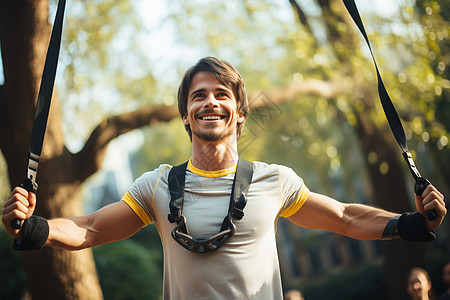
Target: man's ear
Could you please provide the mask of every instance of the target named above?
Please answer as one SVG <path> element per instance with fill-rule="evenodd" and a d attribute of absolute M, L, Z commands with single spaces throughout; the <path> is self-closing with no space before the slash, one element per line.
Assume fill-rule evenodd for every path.
<path fill-rule="evenodd" d="M 238 118 L 238 123 L 243 123 L 245 120 L 244 116 L 240 114 Z"/>
<path fill-rule="evenodd" d="M 183 123 L 186 125 L 189 125 L 189 121 L 186 115 L 184 117 L 183 115 L 182 121 L 183 119 Z"/>

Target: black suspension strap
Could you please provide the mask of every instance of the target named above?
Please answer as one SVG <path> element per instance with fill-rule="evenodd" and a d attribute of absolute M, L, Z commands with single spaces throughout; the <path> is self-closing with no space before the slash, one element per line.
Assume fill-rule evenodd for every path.
<path fill-rule="evenodd" d="M 48 119 L 49 112 L 53 90 L 56 74 L 62 34 L 63 20 L 66 0 L 59 0 L 58 6 L 48 48 L 38 96 L 36 109 L 32 129 L 29 147 L 28 164 L 26 178 L 18 185 L 30 192 L 36 193 L 38 186 L 36 179 L 39 162 Z M 19 229 L 22 221 L 18 219 L 14 219 L 11 224 L 12 228 Z"/>
<path fill-rule="evenodd" d="M 416 166 L 408 149 L 407 145 L 406 138 L 402 124 L 395 108 L 389 96 L 382 79 L 367 35 L 359 13 L 354 0 L 342 0 L 352 18 L 362 34 L 369 48 L 376 70 L 378 82 L 378 91 L 381 103 L 390 127 L 396 140 L 400 147 L 404 158 L 415 181 L 415 185 L 414 190 L 417 195 L 421 196 L 426 187 L 430 184 L 430 181 L 420 175 L 419 171 Z M 427 220 L 434 220 L 437 218 L 437 214 L 435 210 L 427 211 Z"/>

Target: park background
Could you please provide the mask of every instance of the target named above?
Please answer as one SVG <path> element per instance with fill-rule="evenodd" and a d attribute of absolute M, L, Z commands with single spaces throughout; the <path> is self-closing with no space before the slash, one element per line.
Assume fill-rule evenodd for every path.
<path fill-rule="evenodd" d="M 162 163 L 180 164 L 189 158 L 190 142 L 175 108 L 177 87 L 184 71 L 203 56 L 216 56 L 232 63 L 243 75 L 252 110 L 239 145 L 242 158 L 289 165 L 303 178 L 310 189 L 347 202 L 365 203 L 398 212 L 413 211 L 413 179 L 402 159 L 379 103 L 375 69 L 366 44 L 339 0 L 188 1 L 74 0 L 67 2 L 62 44 L 54 95 L 38 178 L 39 185 L 37 214 L 49 218 L 87 213 L 121 198 L 135 178 Z M 445 194 L 449 195 L 450 171 L 449 130 L 450 126 L 449 35 L 450 1 L 397 0 L 393 1 L 357 1 L 385 85 L 403 122 L 411 151 L 421 172 Z M 424 267 L 430 272 L 436 294 L 444 289 L 440 276 L 441 263 L 448 258 L 450 242 L 448 220 L 439 228 L 437 241 L 425 245 L 402 242 L 358 241 L 322 231 L 298 229 L 281 218 L 277 234 L 284 287 L 302 289 L 307 299 L 407 299 L 405 288 L 407 271 L 414 266 Z M 47 249 L 24 253 L 12 252 L 12 241 L 0 226 L 0 299 L 149 299 L 160 299 L 162 284 L 162 253 L 155 227 L 150 225 L 128 240 L 75 252 Z M 10 191 L 25 176 L 28 143 L 46 50 L 57 2 L 47 0 L 1 1 L 0 12 L 1 71 L 0 76 L 0 203 L 6 199 Z"/>

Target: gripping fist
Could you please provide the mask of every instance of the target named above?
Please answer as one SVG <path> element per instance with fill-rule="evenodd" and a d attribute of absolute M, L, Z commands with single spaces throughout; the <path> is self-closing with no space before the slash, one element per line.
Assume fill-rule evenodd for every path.
<path fill-rule="evenodd" d="M 27 219 L 33 215 L 36 205 L 36 196 L 34 193 L 30 192 L 23 188 L 19 187 L 15 187 L 12 192 L 5 204 L 3 209 L 2 216 L 2 221 L 8 234 L 14 238 L 18 238 L 20 233 L 20 229 L 14 229 L 11 225 L 14 219 L 18 219 L 23 220 Z"/>
<path fill-rule="evenodd" d="M 432 221 L 427 220 L 426 223 L 428 230 L 432 230 L 436 229 L 440 225 L 444 218 L 447 212 L 445 205 L 444 199 L 444 195 L 437 190 L 434 186 L 430 184 L 425 189 L 421 196 L 415 195 L 415 200 L 417 211 L 426 217 L 426 211 L 435 210 L 437 214 L 438 218 Z"/>

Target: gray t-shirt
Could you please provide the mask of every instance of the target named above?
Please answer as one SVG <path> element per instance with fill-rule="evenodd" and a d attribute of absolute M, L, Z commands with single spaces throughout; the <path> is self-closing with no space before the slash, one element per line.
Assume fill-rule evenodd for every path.
<path fill-rule="evenodd" d="M 254 174 L 248 193 L 244 216 L 241 220 L 232 220 L 236 226 L 236 231 L 233 237 L 217 250 L 209 253 L 192 253 L 176 243 L 171 236 L 171 232 L 176 224 L 168 221 L 170 194 L 168 187 L 168 176 L 171 165 L 162 165 L 153 171 L 144 174 L 136 180 L 122 199 L 133 209 L 146 225 L 154 221 L 160 235 L 164 251 L 164 299 L 282 299 L 281 280 L 275 235 L 278 216 L 288 217 L 298 211 L 305 202 L 309 192 L 302 179 L 291 169 L 284 166 L 253 161 Z M 227 214 L 232 186 L 236 167 L 212 172 L 197 169 L 189 162 L 186 174 L 183 214 L 186 218 L 190 235 L 197 237 L 209 237 L 219 232 L 224 218 Z"/>

